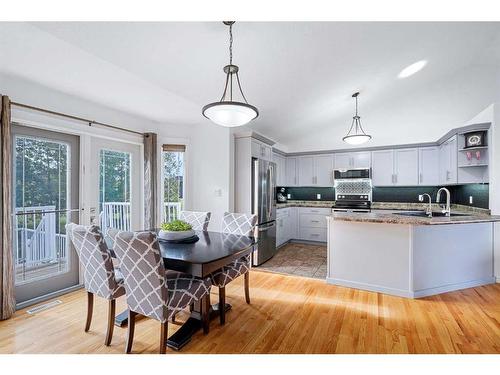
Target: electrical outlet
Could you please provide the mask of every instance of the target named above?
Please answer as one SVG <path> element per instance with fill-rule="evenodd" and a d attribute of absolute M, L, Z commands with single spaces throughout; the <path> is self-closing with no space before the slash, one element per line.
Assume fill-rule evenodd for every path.
<path fill-rule="evenodd" d="M 317 194 L 316 197 L 317 195 L 317 200 L 320 200 L 321 198 L 321 194 Z"/>
<path fill-rule="evenodd" d="M 471 204 L 472 206 L 473 202 L 473 196 L 471 196 L 473 195 L 469 196 L 469 204 Z"/>
<path fill-rule="evenodd" d="M 291 199 L 291 194 L 287 194 L 287 199 Z"/>

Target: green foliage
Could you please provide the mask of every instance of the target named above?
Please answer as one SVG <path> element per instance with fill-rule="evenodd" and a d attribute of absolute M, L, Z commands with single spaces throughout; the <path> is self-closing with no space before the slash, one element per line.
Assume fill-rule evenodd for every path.
<path fill-rule="evenodd" d="M 173 152 L 170 151 L 162 153 L 164 170 L 164 202 L 181 202 L 183 198 L 184 169 L 183 152 Z"/>
<path fill-rule="evenodd" d="M 176 231 L 174 232 L 183 231 L 187 231 L 192 229 L 192 226 L 188 223 L 184 221 L 180 220 L 174 220 L 169 222 L 161 224 L 161 229 L 167 231 Z"/>

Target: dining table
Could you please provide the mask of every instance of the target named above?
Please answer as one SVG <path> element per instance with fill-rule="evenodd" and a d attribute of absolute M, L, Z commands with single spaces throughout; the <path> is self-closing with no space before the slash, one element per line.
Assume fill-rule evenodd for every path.
<path fill-rule="evenodd" d="M 177 243 L 169 242 L 159 239 L 159 246 L 166 269 L 181 272 L 205 279 L 212 273 L 238 259 L 252 254 L 256 241 L 255 237 L 250 236 L 208 231 L 195 231 L 199 240 L 192 243 Z M 167 346 L 178 351 L 189 342 L 194 334 L 202 328 L 202 310 L 201 301 L 197 301 L 194 305 L 189 317 L 174 334 L 167 338 Z M 220 308 L 225 308 L 226 312 L 232 308 L 228 302 L 222 307 L 217 303 L 211 305 L 210 314 L 210 320 L 218 317 Z M 116 316 L 115 325 L 122 327 L 127 324 L 128 310 L 126 310 Z M 113 257 L 112 242 L 110 239 L 108 244 Z M 156 229 L 151 231 L 160 231 Z"/>

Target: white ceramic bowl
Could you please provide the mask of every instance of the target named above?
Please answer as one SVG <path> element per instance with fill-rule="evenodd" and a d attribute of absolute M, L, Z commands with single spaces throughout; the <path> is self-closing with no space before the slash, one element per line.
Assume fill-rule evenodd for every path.
<path fill-rule="evenodd" d="M 170 231 L 160 230 L 158 236 L 159 238 L 167 240 L 175 240 L 173 241 L 182 240 L 188 238 L 193 237 L 195 234 L 194 230 L 180 231 Z"/>

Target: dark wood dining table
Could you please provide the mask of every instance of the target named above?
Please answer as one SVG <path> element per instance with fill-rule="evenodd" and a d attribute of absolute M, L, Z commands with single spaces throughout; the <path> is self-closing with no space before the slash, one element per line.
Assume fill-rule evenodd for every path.
<path fill-rule="evenodd" d="M 252 253 L 256 242 L 253 237 L 226 233 L 197 231 L 198 241 L 191 244 L 171 243 L 160 240 L 159 244 L 166 269 L 182 272 L 201 278 L 209 277 L 211 273 L 236 260 Z M 167 345 L 174 349 L 179 350 L 190 341 L 193 334 L 202 328 L 201 311 L 201 304 L 196 302 L 190 316 L 174 334 L 168 338 Z M 115 317 L 115 325 L 122 327 L 127 324 L 128 310 L 126 310 Z M 221 307 L 217 304 L 213 304 L 210 313 L 211 320 L 216 318 Z M 231 310 L 231 305 L 226 303 L 224 307 L 227 311 Z"/>

